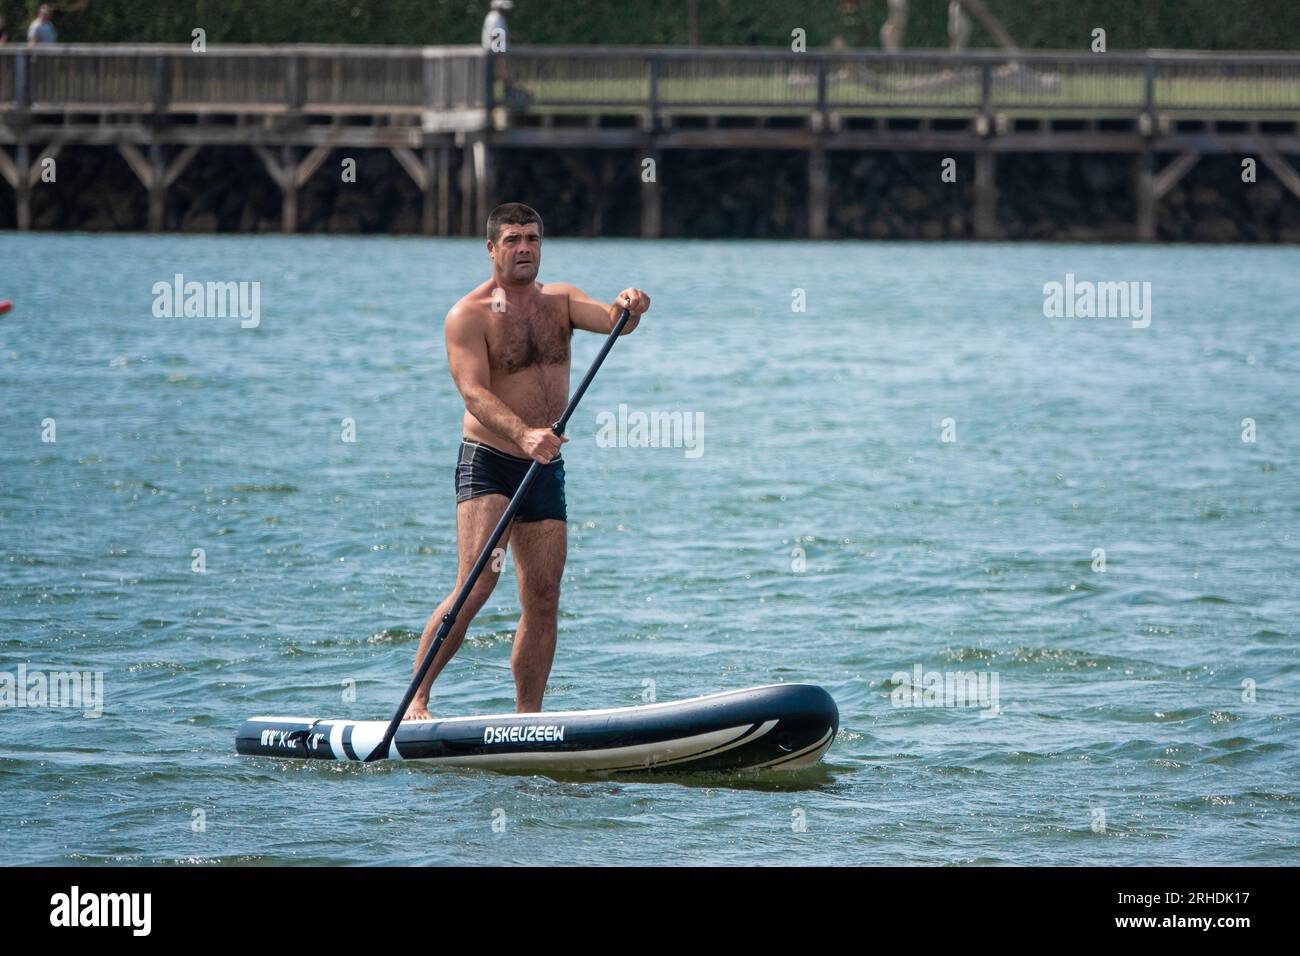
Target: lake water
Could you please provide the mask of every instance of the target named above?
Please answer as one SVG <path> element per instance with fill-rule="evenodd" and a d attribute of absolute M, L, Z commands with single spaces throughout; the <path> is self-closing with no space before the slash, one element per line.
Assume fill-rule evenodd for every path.
<path fill-rule="evenodd" d="M 234 755 L 235 729 L 254 713 L 386 719 L 403 691 L 420 628 L 454 578 L 452 473 L 462 410 L 442 355 L 442 315 L 488 269 L 481 243 L 462 239 L 0 235 L 0 297 L 16 302 L 0 331 L 0 672 L 102 671 L 103 716 L 41 706 L 0 708 L 0 839 L 5 863 L 788 864 L 1298 864 L 1300 763 L 1297 758 L 1300 481 L 1300 251 L 1281 248 L 547 240 L 541 277 L 575 282 L 601 299 L 635 283 L 655 297 L 651 315 L 614 349 L 568 431 L 570 547 L 547 710 L 609 707 L 789 680 L 825 685 L 841 708 L 841 733 L 820 769 L 783 777 L 599 781 L 395 765 L 308 764 Z M 433 693 L 432 711 L 447 716 L 512 710 L 509 653 L 519 604 L 508 574 Z M 180 273 L 186 280 L 260 282 L 259 320 L 155 317 L 153 286 Z M 1151 282 L 1150 327 L 1122 318 L 1045 318 L 1043 285 L 1075 280 Z M 703 443 L 685 447 L 602 447 L 597 415 L 638 410 L 700 416 Z M 916 706 L 896 677 L 975 673 L 997 697 L 974 706 Z M 601 340 L 581 332 L 575 340 L 575 384 Z"/>

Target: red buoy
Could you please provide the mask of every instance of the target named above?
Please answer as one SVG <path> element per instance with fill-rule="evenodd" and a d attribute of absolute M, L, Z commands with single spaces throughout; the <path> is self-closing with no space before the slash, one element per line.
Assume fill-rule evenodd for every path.
<path fill-rule="evenodd" d="M 3 315 L 11 310 L 12 306 L 12 300 L 0 300 L 0 315 Z"/>

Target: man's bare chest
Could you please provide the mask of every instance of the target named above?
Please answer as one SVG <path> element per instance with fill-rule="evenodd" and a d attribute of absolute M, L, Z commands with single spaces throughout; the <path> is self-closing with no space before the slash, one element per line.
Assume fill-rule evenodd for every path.
<path fill-rule="evenodd" d="M 493 371 L 502 374 L 514 374 L 532 367 L 568 363 L 570 356 L 570 341 L 572 333 L 567 318 L 557 306 L 544 305 L 539 307 L 518 309 L 507 313 L 491 313 L 488 329 L 488 345 L 489 361 Z"/>

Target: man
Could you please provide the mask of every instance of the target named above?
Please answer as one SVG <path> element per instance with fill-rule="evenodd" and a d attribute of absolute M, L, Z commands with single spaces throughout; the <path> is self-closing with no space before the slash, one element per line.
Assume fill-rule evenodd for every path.
<path fill-rule="evenodd" d="M 57 35 L 51 20 L 52 16 L 52 9 L 50 4 L 41 4 L 37 16 L 31 23 L 28 30 L 28 42 L 30 47 L 34 47 L 40 44 L 51 44 L 57 42 Z"/>
<path fill-rule="evenodd" d="M 623 334 L 633 332 L 651 300 L 638 288 L 625 288 L 613 304 L 599 303 L 571 284 L 538 282 L 543 224 L 539 215 L 528 206 L 514 202 L 494 209 L 487 222 L 487 250 L 492 262 L 492 275 L 453 306 L 444 322 L 449 369 L 466 406 L 456 474 L 458 570 L 457 585 L 427 620 L 416 656 L 414 671 L 532 461 L 544 465 L 498 546 L 512 548 L 522 610 L 511 657 L 518 713 L 539 712 L 555 649 L 558 601 L 567 548 L 567 519 L 561 444 L 568 440 L 551 432 L 568 403 L 571 335 L 575 329 L 608 334 L 626 307 L 631 315 Z M 501 562 L 496 558 L 486 565 L 407 711 L 405 719 L 427 719 L 430 685 L 461 645 L 468 625 L 494 590 Z"/>
<path fill-rule="evenodd" d="M 902 48 L 908 20 L 909 8 L 908 0 L 887 0 L 888 16 L 880 31 L 881 45 L 888 52 L 894 53 L 899 52 Z"/>
<path fill-rule="evenodd" d="M 481 31 L 481 44 L 484 49 L 492 52 L 501 53 L 505 52 L 508 46 L 508 30 L 503 11 L 507 11 L 513 8 L 513 0 L 492 0 L 489 12 L 486 16 Z"/>
<path fill-rule="evenodd" d="M 963 6 L 961 0 L 949 0 L 948 17 L 948 32 L 950 43 L 950 50 L 954 52 L 960 52 L 964 51 L 970 38 L 972 28 L 970 19 Z"/>

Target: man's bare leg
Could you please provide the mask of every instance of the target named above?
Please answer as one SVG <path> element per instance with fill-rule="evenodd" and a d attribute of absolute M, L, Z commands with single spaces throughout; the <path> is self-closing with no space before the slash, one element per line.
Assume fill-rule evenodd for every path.
<path fill-rule="evenodd" d="M 517 713 L 532 713 L 540 710 L 556 647 L 558 602 L 567 549 L 567 524 L 559 519 L 533 522 L 514 522 L 511 545 L 516 566 L 522 612 L 513 647 L 511 663 L 516 686 Z"/>
<path fill-rule="evenodd" d="M 492 494 L 457 503 L 458 572 L 456 587 L 443 600 L 426 623 L 417 652 L 412 674 L 417 670 L 445 615 L 450 610 L 456 596 L 509 502 L 505 496 Z M 453 627 L 437 654 L 409 707 L 404 719 L 428 719 L 430 715 L 427 708 L 431 684 L 460 647 L 470 623 L 491 594 L 498 580 L 501 562 L 490 559 L 461 610 Z M 497 546 L 504 550 L 511 536 L 512 528 L 507 528 Z"/>

